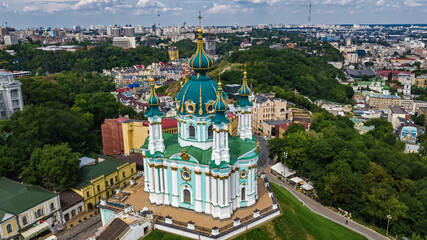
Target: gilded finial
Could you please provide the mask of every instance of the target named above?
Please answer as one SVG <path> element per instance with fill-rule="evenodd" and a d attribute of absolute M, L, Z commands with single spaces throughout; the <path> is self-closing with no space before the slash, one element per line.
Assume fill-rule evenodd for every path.
<path fill-rule="evenodd" d="M 219 80 L 218 85 L 220 90 L 221 89 L 222 91 L 222 86 L 221 79 L 220 78 L 221 74 L 219 74 Z"/>
<path fill-rule="evenodd" d="M 246 78 L 247 77 L 246 64 L 245 62 L 244 67 L 244 78 Z"/>

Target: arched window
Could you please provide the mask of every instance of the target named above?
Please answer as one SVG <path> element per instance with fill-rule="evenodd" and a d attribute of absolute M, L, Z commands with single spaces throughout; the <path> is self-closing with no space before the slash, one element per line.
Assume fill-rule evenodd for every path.
<path fill-rule="evenodd" d="M 188 129 L 189 129 L 189 138 L 195 139 L 196 133 L 195 134 L 196 130 L 195 127 L 191 125 L 190 125 Z"/>
<path fill-rule="evenodd" d="M 213 137 L 213 128 L 211 124 L 208 128 L 208 139 L 212 139 Z"/>
<path fill-rule="evenodd" d="M 51 211 L 54 211 L 55 209 L 54 203 L 51 203 L 50 206 Z"/>
<path fill-rule="evenodd" d="M 184 201 L 182 202 L 189 203 L 191 204 L 191 194 L 189 190 L 187 189 L 186 188 L 183 192 L 183 197 Z"/>
<path fill-rule="evenodd" d="M 26 215 L 25 217 L 24 215 L 22 219 L 23 225 L 26 225 L 28 223 Z"/>
<path fill-rule="evenodd" d="M 13 230 L 12 229 L 12 225 L 10 224 L 8 224 L 6 228 L 7 228 L 7 233 L 11 233 Z"/>
<path fill-rule="evenodd" d="M 241 189 L 241 201 L 245 201 L 246 195 L 246 188 L 245 187 Z"/>

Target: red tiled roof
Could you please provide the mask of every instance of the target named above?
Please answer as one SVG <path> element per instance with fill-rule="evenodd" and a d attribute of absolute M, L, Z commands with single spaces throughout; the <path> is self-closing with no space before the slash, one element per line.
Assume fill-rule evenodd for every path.
<path fill-rule="evenodd" d="M 177 119 L 164 118 L 162 121 L 162 129 L 166 129 L 175 128 L 177 127 Z"/>
<path fill-rule="evenodd" d="M 116 122 L 121 123 L 125 121 L 129 120 L 129 118 L 123 117 L 118 117 L 116 120 L 115 118 Z"/>

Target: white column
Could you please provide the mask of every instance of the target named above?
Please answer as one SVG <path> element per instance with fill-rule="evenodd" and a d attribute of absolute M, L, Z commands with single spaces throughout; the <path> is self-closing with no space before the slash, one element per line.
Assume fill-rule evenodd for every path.
<path fill-rule="evenodd" d="M 234 170 L 233 170 L 230 175 L 230 192 L 231 194 L 230 199 L 233 200 L 231 199 L 235 198 L 235 183 L 234 174 L 235 176 Z"/>
<path fill-rule="evenodd" d="M 248 178 L 248 186 L 247 191 L 248 189 L 247 193 L 248 191 L 247 195 L 252 192 L 252 186 L 253 182 L 252 175 L 252 169 L 250 169 L 248 175 L 249 175 Z"/>
<path fill-rule="evenodd" d="M 253 181 L 252 187 L 252 191 L 250 192 L 254 192 L 256 187 L 257 181 L 255 179 L 256 175 L 255 169 L 254 165 L 251 170 L 252 172 L 252 183 Z"/>
<path fill-rule="evenodd" d="M 153 167 L 149 167 L 149 179 L 150 183 L 148 184 L 150 184 L 149 188 L 150 186 L 150 191 L 151 193 L 155 191 L 155 185 L 154 172 L 155 168 Z"/>
<path fill-rule="evenodd" d="M 210 200 L 211 194 L 211 179 L 210 175 L 206 175 L 210 173 L 205 173 L 206 186 L 205 191 L 206 191 L 205 202 L 205 212 L 208 214 L 210 214 L 211 210 L 211 202 L 210 204 L 211 198 Z"/>
<path fill-rule="evenodd" d="M 169 196 L 168 181 L 167 166 L 164 166 L 163 172 L 164 174 L 163 173 L 164 181 L 164 203 L 169 205 L 170 203 Z"/>
<path fill-rule="evenodd" d="M 198 212 L 202 212 L 202 205 L 201 198 L 202 200 L 201 193 L 201 172 L 196 172 L 195 170 L 195 187 L 196 191 L 195 198 L 195 211 Z"/>
<path fill-rule="evenodd" d="M 178 194 L 177 177 L 177 168 L 171 167 L 172 173 L 172 205 L 176 207 L 178 207 L 179 203 Z"/>
<path fill-rule="evenodd" d="M 158 167 L 156 166 L 154 166 L 154 176 L 155 188 L 155 192 L 158 193 L 159 193 L 159 180 L 158 171 Z"/>
<path fill-rule="evenodd" d="M 218 193 L 219 199 L 218 199 L 219 201 L 218 202 L 220 206 L 224 206 L 224 189 L 223 180 L 221 179 L 218 180 L 219 188 Z"/>
<path fill-rule="evenodd" d="M 211 190 L 212 196 L 212 204 L 214 205 L 218 205 L 217 197 L 218 193 L 217 186 L 217 180 L 219 179 L 215 179 L 213 176 L 212 178 L 212 182 L 211 180 L 212 186 L 212 192 Z"/>
<path fill-rule="evenodd" d="M 225 199 L 225 203 L 224 203 L 226 206 L 229 205 L 230 200 L 229 199 L 229 180 L 228 178 L 230 177 L 226 177 L 224 180 L 225 190 L 224 188 Z"/>

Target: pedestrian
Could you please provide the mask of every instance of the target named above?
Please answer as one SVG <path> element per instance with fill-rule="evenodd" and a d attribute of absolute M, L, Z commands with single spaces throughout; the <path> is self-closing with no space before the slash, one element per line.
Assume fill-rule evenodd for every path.
<path fill-rule="evenodd" d="M 346 219 L 346 225 L 348 225 L 348 219 Z"/>

